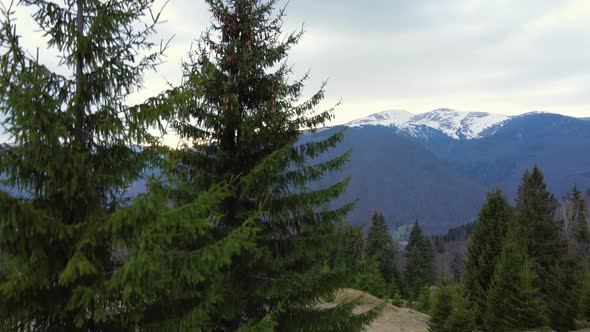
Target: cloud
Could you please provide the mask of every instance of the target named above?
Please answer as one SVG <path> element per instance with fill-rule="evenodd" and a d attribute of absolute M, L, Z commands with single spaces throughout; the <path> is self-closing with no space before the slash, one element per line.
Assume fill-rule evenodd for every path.
<path fill-rule="evenodd" d="M 425 112 L 438 107 L 449 107 L 472 111 L 488 111 L 512 114 L 540 110 L 578 116 L 590 116 L 590 24 L 590 3 L 586 0 L 497 0 L 493 1 L 475 0 L 363 0 L 291 0 L 287 8 L 285 31 L 301 28 L 304 23 L 305 34 L 301 42 L 290 54 L 289 61 L 295 65 L 295 74 L 299 76 L 311 69 L 312 76 L 307 91 L 311 94 L 323 80 L 329 79 L 325 108 L 342 99 L 343 103 L 334 122 L 340 123 L 385 109 L 402 108 L 414 112 Z M 191 43 L 209 26 L 210 16 L 203 1 L 172 0 L 162 16 L 167 22 L 160 26 L 158 38 L 166 39 L 175 34 L 168 53 L 168 62 L 146 77 L 144 89 L 129 100 L 138 101 L 165 88 L 167 82 L 178 83 L 180 79 L 180 60 L 185 59 Z M 29 22 L 18 26 L 29 45 L 43 44 L 39 35 L 28 31 Z M 56 63 L 51 53 L 46 53 L 49 63 Z"/>

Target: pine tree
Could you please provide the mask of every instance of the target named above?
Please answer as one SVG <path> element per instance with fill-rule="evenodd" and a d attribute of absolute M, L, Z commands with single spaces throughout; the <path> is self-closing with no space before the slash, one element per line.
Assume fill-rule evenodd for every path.
<path fill-rule="evenodd" d="M 416 221 L 411 231 L 406 249 L 406 261 L 405 280 L 407 287 L 407 291 L 410 299 L 416 299 L 420 291 L 423 287 L 432 283 L 432 258 L 433 260 L 432 248 L 430 242 L 423 234 L 418 222 Z"/>
<path fill-rule="evenodd" d="M 105 224 L 110 214 L 124 203 L 123 192 L 138 177 L 149 159 L 146 150 L 132 148 L 133 144 L 150 144 L 155 142 L 146 129 L 159 118 L 160 111 L 153 101 L 135 106 L 125 105 L 126 97 L 140 87 L 142 74 L 160 62 L 163 47 L 158 51 L 148 39 L 153 33 L 160 15 L 151 11 L 153 1 L 143 0 L 94 1 L 90 0 L 62 1 L 23 0 L 18 3 L 33 8 L 33 17 L 49 42 L 47 46 L 60 54 L 59 70 L 55 72 L 43 64 L 38 52 L 28 52 L 22 48 L 18 30 L 12 18 L 14 13 L 13 2 L 4 10 L 0 33 L 0 99 L 0 113 L 13 143 L 0 148 L 0 173 L 7 175 L 5 185 L 25 194 L 15 197 L 0 191 L 0 251 L 6 260 L 0 267 L 0 325 L 3 330 L 67 331 L 86 330 L 117 330 L 120 322 L 110 320 L 106 317 L 116 302 L 107 295 L 106 284 L 116 267 L 110 235 Z"/>
<path fill-rule="evenodd" d="M 220 205 L 225 214 L 212 231 L 221 237 L 242 226 L 261 202 L 265 202 L 263 210 L 255 225 L 258 229 L 255 246 L 234 257 L 231 268 L 227 269 L 220 296 L 228 300 L 211 319 L 213 330 L 235 330 L 242 326 L 264 320 L 271 316 L 279 331 L 331 331 L 340 328 L 344 331 L 359 331 L 374 315 L 374 311 L 358 317 L 352 313 L 353 304 L 346 304 L 332 308 L 318 308 L 317 303 L 345 285 L 348 278 L 346 269 L 330 268 L 327 263 L 344 238 L 338 227 L 354 205 L 348 204 L 331 209 L 329 203 L 346 189 L 348 179 L 317 190 L 311 189 L 309 183 L 320 179 L 327 173 L 340 169 L 348 158 L 348 152 L 331 160 L 317 159 L 342 139 L 342 131 L 327 131 L 324 137 L 313 141 L 301 139 L 304 130 L 313 131 L 331 119 L 334 110 L 315 112 L 324 95 L 323 87 L 308 100 L 301 101 L 306 78 L 290 80 L 291 68 L 285 62 L 288 52 L 300 40 L 301 32 L 282 34 L 283 10 L 275 14 L 276 0 L 207 0 L 214 21 L 209 31 L 203 35 L 189 61 L 184 67 L 185 80 L 183 85 L 171 93 L 179 117 L 172 123 L 175 130 L 188 143 L 183 148 L 175 173 L 186 180 L 184 185 L 206 190 L 220 182 L 232 183 L 232 192 Z"/>
<path fill-rule="evenodd" d="M 475 310 L 476 319 L 479 325 L 482 323 L 483 317 L 487 304 L 487 293 L 502 250 L 502 245 L 506 236 L 508 224 L 512 216 L 512 210 L 506 198 L 497 190 L 488 194 L 487 199 L 480 211 L 478 221 L 476 222 L 474 231 L 469 240 L 466 257 L 465 270 L 463 277 L 463 283 L 466 297 Z"/>
<path fill-rule="evenodd" d="M 387 283 L 395 283 L 399 280 L 399 276 L 396 265 L 397 246 L 393 239 L 385 222 L 385 220 L 381 212 L 377 211 L 373 214 L 371 224 L 367 233 L 367 236 L 365 248 L 365 253 L 367 257 L 375 258 L 378 262 L 380 271 Z"/>
<path fill-rule="evenodd" d="M 451 286 L 447 285 L 438 285 L 434 293 L 432 304 L 430 312 L 430 319 L 428 323 L 428 332 L 447 332 L 446 325 L 445 325 L 448 319 L 452 312 L 453 308 L 452 304 L 454 296 L 455 290 Z"/>
<path fill-rule="evenodd" d="M 488 303 L 484 318 L 484 326 L 486 331 L 521 331 L 547 326 L 547 308 L 542 299 L 540 291 L 536 286 L 538 280 L 529 260 L 526 255 L 525 249 L 515 241 L 513 236 L 509 234 L 509 238 L 505 241 L 499 262 L 497 264 L 488 293 L 487 299 Z"/>
<path fill-rule="evenodd" d="M 562 223 L 555 220 L 557 203 L 553 195 L 547 191 L 543 175 L 536 166 L 532 171 L 526 171 L 518 190 L 515 212 L 515 222 L 514 229 L 516 233 L 516 237 L 525 247 L 533 269 L 538 276 L 541 292 L 546 299 L 548 307 L 550 311 L 551 327 L 560 331 L 574 325 L 573 318 L 571 314 L 569 299 L 561 298 L 565 294 L 569 294 L 572 290 L 573 284 L 567 282 L 568 279 L 572 279 L 572 275 L 567 274 L 571 272 L 568 267 L 567 244 L 561 237 Z M 568 273 L 560 273 L 565 270 Z"/>
<path fill-rule="evenodd" d="M 474 311 L 470 308 L 470 304 L 468 302 L 464 297 L 462 291 L 459 291 L 455 294 L 451 312 L 445 323 L 445 330 L 451 332 L 470 332 L 475 331 L 476 327 L 475 320 L 475 315 Z"/>

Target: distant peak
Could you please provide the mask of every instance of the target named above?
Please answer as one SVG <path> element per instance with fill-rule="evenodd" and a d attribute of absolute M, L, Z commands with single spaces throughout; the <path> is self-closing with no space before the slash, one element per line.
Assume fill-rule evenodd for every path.
<path fill-rule="evenodd" d="M 417 128 L 424 126 L 437 130 L 454 139 L 469 139 L 480 138 L 483 132 L 493 126 L 500 124 L 510 118 L 504 115 L 481 112 L 465 112 L 447 108 L 440 108 L 429 112 L 415 115 L 409 112 L 402 110 L 393 110 L 376 113 L 360 119 L 349 122 L 347 126 L 351 127 L 371 125 L 394 126 L 407 132 L 412 135 L 417 132 Z"/>
<path fill-rule="evenodd" d="M 345 125 L 349 127 L 354 127 L 366 125 L 374 125 L 389 126 L 393 125 L 395 126 L 404 124 L 415 115 L 405 110 L 387 110 L 381 112 L 372 114 L 366 117 L 351 121 Z"/>

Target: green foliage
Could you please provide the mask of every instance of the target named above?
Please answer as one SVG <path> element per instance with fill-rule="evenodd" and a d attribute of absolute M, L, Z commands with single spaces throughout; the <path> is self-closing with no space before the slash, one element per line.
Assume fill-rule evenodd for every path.
<path fill-rule="evenodd" d="M 470 304 L 464 297 L 461 292 L 457 292 L 454 298 L 452 310 L 450 314 L 445 323 L 445 331 L 452 332 L 470 332 L 475 331 L 476 327 L 475 320 L 475 315 L 474 311 L 470 308 Z"/>
<path fill-rule="evenodd" d="M 149 40 L 160 16 L 152 10 L 153 0 L 121 0 L 105 1 L 83 0 L 58 2 L 35 0 L 24 0 L 17 3 L 31 7 L 34 19 L 48 42 L 47 47 L 56 50 L 60 55 L 59 72 L 52 72 L 40 58 L 23 49 L 13 20 L 14 8 L 6 8 L 0 27 L 0 108 L 3 126 L 11 137 L 12 144 L 0 147 L 0 173 L 8 176 L 2 183 L 25 193 L 21 198 L 0 191 L 0 251 L 7 262 L 0 266 L 0 327 L 4 330 L 66 331 L 87 330 L 117 330 L 124 322 L 109 317 L 118 300 L 108 297 L 106 284 L 116 269 L 111 236 L 105 225 L 112 212 L 125 203 L 123 196 L 125 189 L 138 177 L 151 159 L 150 150 L 134 148 L 134 144 L 150 144 L 156 142 L 147 130 L 162 114 L 155 99 L 141 105 L 129 106 L 124 103 L 128 95 L 141 86 L 142 73 L 156 66 L 162 54 Z"/>
<path fill-rule="evenodd" d="M 383 277 L 379 269 L 379 264 L 377 260 L 373 258 L 367 258 L 363 264 L 363 268 L 355 275 L 354 288 L 367 292 L 381 299 L 387 299 L 390 295 L 390 290 L 387 283 Z"/>
<path fill-rule="evenodd" d="M 404 302 L 403 300 L 398 282 L 396 279 L 392 279 L 392 280 L 388 285 L 388 296 L 392 304 L 393 304 L 397 306 L 401 306 Z"/>
<path fill-rule="evenodd" d="M 506 198 L 498 190 L 488 194 L 487 199 L 480 211 L 478 221 L 476 222 L 474 231 L 468 243 L 467 256 L 463 278 L 463 283 L 466 297 L 474 309 L 477 321 L 481 325 L 487 304 L 487 293 L 498 262 L 509 223 L 512 217 L 512 210 Z"/>
<path fill-rule="evenodd" d="M 213 187 L 207 192 L 195 194 L 193 201 L 180 203 L 174 199 L 169 190 L 156 181 L 152 181 L 147 195 L 139 195 L 130 206 L 117 211 L 109 221 L 109 226 L 117 245 L 126 249 L 129 253 L 121 267 L 107 284 L 109 289 L 118 296 L 119 310 L 110 313 L 126 323 L 126 327 L 152 331 L 183 330 L 211 330 L 210 313 L 215 311 L 227 301 L 218 290 L 224 282 L 224 271 L 232 265 L 234 257 L 244 250 L 254 248 L 256 213 L 242 226 L 223 236 L 217 236 L 213 230 L 222 216 L 217 207 L 231 194 L 231 187 L 226 185 Z"/>
<path fill-rule="evenodd" d="M 519 187 L 515 211 L 515 229 L 518 240 L 525 244 L 527 251 L 542 282 L 545 280 L 543 270 L 562 260 L 564 256 L 565 244 L 559 237 L 560 233 L 561 224 L 554 220 L 557 203 L 553 195 L 547 191 L 543 175 L 536 166 L 532 171 L 526 171 L 523 176 L 522 181 Z"/>
<path fill-rule="evenodd" d="M 452 304 L 456 290 L 452 287 L 447 285 L 440 285 L 435 288 L 430 313 L 430 319 L 428 323 L 428 332 L 446 332 L 446 323 L 453 310 Z"/>
<path fill-rule="evenodd" d="M 423 287 L 431 284 L 433 275 L 432 266 L 432 258 L 433 260 L 432 248 L 429 240 L 423 234 L 418 222 L 416 222 L 413 227 L 406 248 L 406 260 L 405 281 L 408 294 L 410 299 L 416 299 L 420 291 Z"/>
<path fill-rule="evenodd" d="M 415 306 L 415 309 L 421 312 L 425 313 L 429 313 L 429 312 L 431 308 L 431 304 L 432 300 L 431 299 L 432 295 L 431 288 L 430 286 L 424 286 L 421 290 L 417 298 Z"/>
<path fill-rule="evenodd" d="M 532 171 L 526 171 L 519 186 L 515 214 L 515 223 L 514 228 L 518 241 L 523 245 L 530 260 L 532 267 L 539 279 L 540 290 L 545 299 L 550 312 L 551 327 L 557 330 L 563 330 L 573 325 L 573 311 L 566 306 L 561 296 L 570 293 L 572 284 L 566 284 L 568 279 L 572 278 L 571 274 L 573 270 L 568 268 L 567 242 L 563 240 L 561 235 L 562 223 L 555 221 L 556 201 L 552 194 L 547 191 L 543 175 L 536 166 Z"/>
<path fill-rule="evenodd" d="M 590 321 L 590 272 L 586 271 L 580 274 L 578 285 L 578 302 L 577 311 L 578 309 L 577 317 L 582 320 L 586 321 Z"/>
<path fill-rule="evenodd" d="M 395 282 L 396 279 L 399 280 L 399 276 L 396 264 L 396 258 L 398 250 L 397 245 L 394 241 L 390 233 L 384 218 L 380 212 L 377 211 L 373 214 L 371 224 L 367 233 L 365 248 L 365 256 L 376 259 L 379 265 L 379 269 L 383 277 L 387 283 Z"/>
<path fill-rule="evenodd" d="M 351 272 L 356 271 L 361 264 L 364 258 L 364 241 L 362 227 L 355 227 L 349 224 L 343 224 L 343 232 L 349 234 L 345 238 L 342 245 L 340 246 L 335 254 L 333 266 L 342 266 Z"/>
<path fill-rule="evenodd" d="M 576 281 L 574 277 L 574 262 L 566 262 L 559 265 L 549 267 L 547 285 L 547 298 L 546 302 L 549 307 L 550 320 L 552 329 L 559 331 L 569 331 L 575 329 L 575 323 L 577 302 L 576 289 L 575 290 Z"/>
<path fill-rule="evenodd" d="M 345 264 L 330 264 L 336 251 L 351 233 L 341 227 L 344 217 L 353 208 L 351 203 L 331 209 L 331 202 L 345 191 L 349 179 L 316 190 L 310 188 L 309 183 L 341 168 L 348 158 L 348 153 L 329 160 L 320 157 L 342 140 L 342 132 L 313 141 L 301 139 L 302 132 L 322 127 L 333 115 L 333 109 L 317 112 L 317 108 L 324 96 L 324 86 L 307 100 L 302 100 L 303 90 L 307 76 L 294 80 L 290 77 L 291 68 L 285 61 L 290 50 L 301 38 L 302 32 L 284 34 L 282 30 L 283 11 L 275 12 L 276 0 L 207 0 L 208 5 L 213 15 L 213 24 L 197 43 L 189 61 L 184 64 L 184 84 L 168 93 L 178 115 L 171 123 L 176 132 L 188 143 L 180 149 L 178 161 L 169 171 L 178 178 L 180 185 L 198 192 L 206 190 L 219 183 L 232 183 L 231 193 L 220 205 L 223 215 L 212 230 L 220 239 L 243 226 L 258 208 L 258 202 L 266 202 L 254 225 L 257 229 L 253 247 L 242 251 L 232 261 L 232 266 L 225 269 L 223 286 L 219 290 L 219 296 L 227 300 L 209 317 L 214 330 L 235 330 L 270 318 L 276 323 L 275 329 L 281 331 L 330 331 L 346 325 L 347 330 L 361 329 L 373 315 L 355 316 L 352 311 L 354 305 L 344 305 L 331 309 L 320 309 L 317 304 L 345 285 L 349 278 Z"/>
<path fill-rule="evenodd" d="M 548 322 L 546 305 L 542 300 L 541 292 L 536 286 L 538 280 L 524 249 L 510 236 L 504 243 L 500 259 L 497 265 L 488 294 L 488 304 L 484 319 L 484 326 L 486 331 L 520 331 L 533 329 L 546 326 Z"/>

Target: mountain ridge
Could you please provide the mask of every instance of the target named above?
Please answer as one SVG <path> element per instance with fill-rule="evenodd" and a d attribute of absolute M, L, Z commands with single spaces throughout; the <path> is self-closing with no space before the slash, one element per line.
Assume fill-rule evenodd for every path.
<path fill-rule="evenodd" d="M 546 112 L 534 111 L 518 115 L 510 116 L 497 113 L 481 112 L 470 112 L 460 111 L 448 108 L 439 108 L 426 113 L 414 114 L 405 110 L 401 110 L 393 109 L 371 114 L 365 117 L 353 120 L 343 125 L 347 127 L 377 126 L 395 127 L 401 133 L 415 137 L 423 136 L 426 128 L 432 129 L 438 131 L 455 140 L 463 140 L 480 139 L 494 134 L 499 128 L 516 119 L 533 115 L 544 114 L 555 114 Z M 588 118 L 579 118 L 569 117 L 575 119 L 586 120 Z M 556 114 L 564 117 L 568 116 Z"/>

